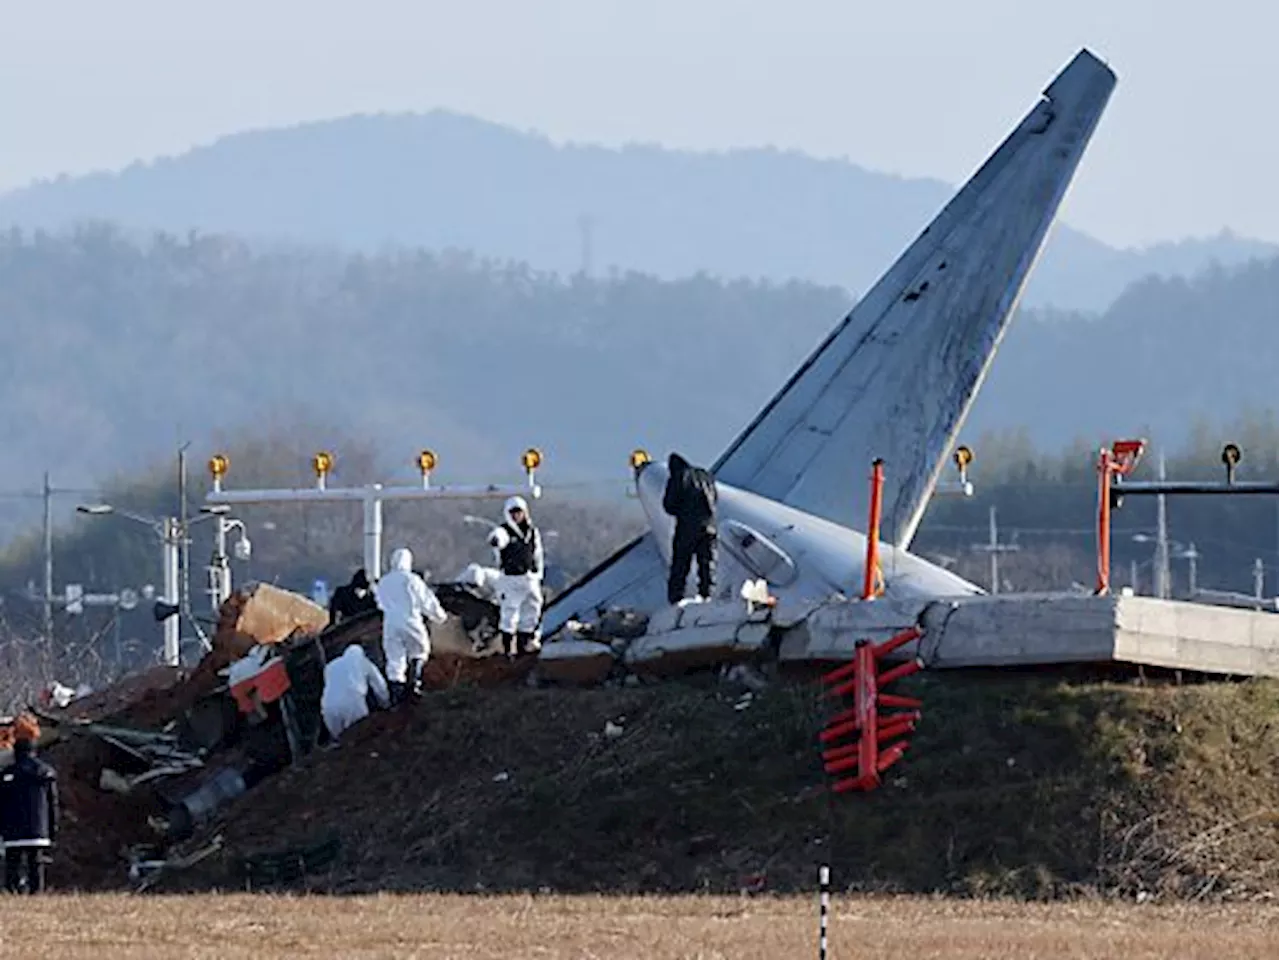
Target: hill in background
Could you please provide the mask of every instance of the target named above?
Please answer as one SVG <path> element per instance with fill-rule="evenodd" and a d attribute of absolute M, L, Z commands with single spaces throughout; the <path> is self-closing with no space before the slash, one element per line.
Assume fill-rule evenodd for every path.
<path fill-rule="evenodd" d="M 356 435 L 378 452 L 383 467 L 409 479 L 416 450 L 430 444 L 442 454 L 442 478 L 518 477 L 518 451 L 536 443 L 548 453 L 547 480 L 625 479 L 625 454 L 637 444 L 661 451 L 677 447 L 700 461 L 715 457 L 850 307 L 845 291 L 802 283 L 720 282 L 703 276 L 673 282 L 633 273 L 612 280 L 562 279 L 520 266 L 415 251 L 366 256 L 299 249 L 262 252 L 229 237 L 159 237 L 140 245 L 105 227 L 61 237 L 0 234 L 0 313 L 5 319 L 5 348 L 0 354 L 0 403 L 12 413 L 0 486 L 31 487 L 47 465 L 61 486 L 84 486 L 171 455 L 179 437 L 212 446 L 216 431 L 241 431 L 301 414 L 336 434 Z M 1176 446 L 1198 421 L 1226 422 L 1248 409 L 1273 408 L 1277 390 L 1277 261 L 1183 279 L 1149 279 L 1133 286 L 1106 312 L 1089 318 L 1029 310 L 1016 319 L 976 407 L 966 435 L 1026 425 L 1035 444 L 1051 450 L 1078 437 L 1106 439 L 1139 431 Z"/>
<path fill-rule="evenodd" d="M 0 224 L 51 228 L 94 219 L 185 234 L 190 228 L 372 251 L 390 244 L 440 251 L 451 247 L 569 275 L 584 266 L 582 217 L 591 218 L 592 260 L 599 273 L 636 270 L 669 279 L 698 274 L 788 281 L 798 278 L 863 293 L 955 192 L 948 184 L 869 171 L 845 160 L 822 160 L 767 148 L 696 154 L 640 144 L 617 149 L 586 145 L 556 145 L 545 137 L 446 112 L 424 114 L 361 116 L 229 136 L 176 157 L 132 165 L 121 171 L 48 181 L 0 197 Z M 1191 275 L 1217 261 L 1226 266 L 1276 254 L 1276 246 L 1226 234 L 1139 249 L 1116 249 L 1063 224 L 1054 233 L 1028 289 L 1027 304 L 1102 310 L 1128 285 L 1147 275 Z M 1087 156 L 1079 176 L 1089 176 Z"/>

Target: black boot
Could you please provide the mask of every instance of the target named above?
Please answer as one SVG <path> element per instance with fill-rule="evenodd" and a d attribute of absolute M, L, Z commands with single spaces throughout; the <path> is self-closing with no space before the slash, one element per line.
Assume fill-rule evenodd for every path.
<path fill-rule="evenodd" d="M 422 676 L 425 664 L 425 660 L 419 658 L 409 659 L 408 666 L 408 691 L 409 695 L 416 699 L 421 697 L 423 692 Z"/>
<path fill-rule="evenodd" d="M 515 634 L 504 631 L 500 633 L 502 641 L 504 654 L 508 659 L 514 659 L 517 653 L 517 639 Z"/>
<path fill-rule="evenodd" d="M 389 679 L 388 686 L 391 704 L 394 708 L 405 700 L 406 683 Z"/>
<path fill-rule="evenodd" d="M 528 654 L 532 652 L 532 643 L 534 635 L 532 632 L 518 632 L 516 635 L 518 654 L 523 655 Z"/>

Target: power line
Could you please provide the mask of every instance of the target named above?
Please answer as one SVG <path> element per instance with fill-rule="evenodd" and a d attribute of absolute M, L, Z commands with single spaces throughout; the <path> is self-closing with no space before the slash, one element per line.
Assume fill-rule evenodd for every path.
<path fill-rule="evenodd" d="M 1032 535 L 1094 535 L 1097 531 L 1091 527 L 1077 528 L 1070 528 L 1026 527 L 1017 526 L 1009 528 L 1017 535 L 1027 534 Z M 952 525 L 930 524 L 922 524 L 921 532 L 929 533 L 937 531 L 942 532 L 969 533 L 988 532 L 991 526 L 973 525 Z M 1125 532 L 1117 530 L 1117 534 Z"/>
<path fill-rule="evenodd" d="M 0 492 L 0 499 L 43 500 L 45 493 L 41 490 L 9 490 Z M 79 496 L 96 495 L 101 493 L 101 489 L 77 488 L 58 488 L 54 487 L 48 492 L 53 496 L 75 495 Z"/>

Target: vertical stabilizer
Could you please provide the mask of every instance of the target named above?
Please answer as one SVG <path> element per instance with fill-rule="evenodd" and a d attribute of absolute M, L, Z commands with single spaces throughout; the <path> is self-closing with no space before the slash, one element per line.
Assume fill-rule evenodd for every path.
<path fill-rule="evenodd" d="M 876 457 L 886 461 L 883 539 L 906 548 L 919 524 L 945 461 L 983 380 L 1054 217 L 1117 81 L 1110 68 L 1083 49 L 1050 84 L 1041 98 L 1009 136 L 715 463 L 717 480 L 857 530 L 866 522 L 869 466 Z M 558 598 L 547 610 L 543 629 L 553 631 L 567 620 L 613 604 L 652 609 L 663 603 L 664 566 L 651 534 L 645 534 L 613 555 Z"/>
<path fill-rule="evenodd" d="M 862 526 L 866 515 L 866 473 L 875 457 L 886 460 L 885 539 L 903 547 L 911 541 L 951 447 L 990 364 L 1050 226 L 1116 82 L 1114 74 L 1088 51 L 1081 51 L 1058 76 L 1018 126 L 722 456 L 714 468 L 718 479 L 845 525 Z"/>

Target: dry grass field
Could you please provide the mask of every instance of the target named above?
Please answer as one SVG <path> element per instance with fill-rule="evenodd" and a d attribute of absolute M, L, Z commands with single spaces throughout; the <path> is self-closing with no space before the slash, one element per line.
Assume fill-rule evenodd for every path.
<path fill-rule="evenodd" d="M 222 960 L 268 960 L 297 957 L 569 960 L 573 958 L 774 960 L 817 957 L 816 898 L 667 897 L 637 898 L 422 895 L 383 895 L 354 897 L 58 895 L 21 901 L 0 896 L 0 957 L 56 957 L 60 960 L 211 958 Z M 1278 950 L 1276 905 L 1174 906 L 1084 902 L 1048 904 L 914 898 L 877 899 L 836 898 L 831 912 L 831 960 L 958 960 L 1122 958 L 1126 960 L 1275 958 Z"/>

